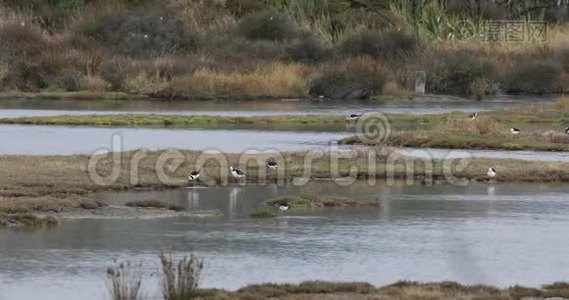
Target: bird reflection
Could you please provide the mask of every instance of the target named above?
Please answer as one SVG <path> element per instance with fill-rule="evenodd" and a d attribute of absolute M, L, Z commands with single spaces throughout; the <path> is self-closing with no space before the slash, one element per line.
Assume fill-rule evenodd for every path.
<path fill-rule="evenodd" d="M 487 189 L 487 195 L 490 196 L 495 196 L 495 187 L 493 186 L 488 186 Z"/>
<path fill-rule="evenodd" d="M 199 193 L 196 189 L 192 189 L 187 191 L 187 199 L 188 207 L 192 210 L 199 210 Z"/>
<path fill-rule="evenodd" d="M 231 187 L 229 193 L 229 214 L 235 214 L 236 212 L 237 201 L 240 193 L 242 192 L 242 188 L 240 187 Z"/>

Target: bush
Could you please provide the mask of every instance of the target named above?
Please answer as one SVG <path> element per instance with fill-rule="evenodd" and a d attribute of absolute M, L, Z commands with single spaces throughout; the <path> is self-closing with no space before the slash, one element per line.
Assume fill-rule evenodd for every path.
<path fill-rule="evenodd" d="M 292 23 L 284 16 L 278 13 L 270 11 L 263 11 L 265 12 L 256 13 L 248 15 L 241 19 L 238 25 L 238 30 L 245 38 L 256 40 L 267 40 L 282 41 L 282 40 L 294 37 L 295 33 L 295 29 Z"/>
<path fill-rule="evenodd" d="M 242 17 L 248 14 L 259 12 L 266 9 L 266 5 L 262 2 L 257 0 L 226 0 L 225 5 L 228 10 L 234 15 L 238 17 Z"/>
<path fill-rule="evenodd" d="M 314 63 L 320 62 L 326 60 L 330 56 L 331 52 L 325 45 L 312 36 L 308 35 L 303 37 L 293 42 L 293 43 L 286 47 L 286 54 L 288 59 L 295 62 Z"/>
<path fill-rule="evenodd" d="M 344 54 L 355 56 L 366 55 L 376 58 L 391 59 L 405 57 L 413 53 L 417 47 L 418 43 L 415 38 L 400 31 L 388 31 L 384 32 L 367 30 L 354 34 L 346 39 L 341 45 L 341 49 Z"/>
<path fill-rule="evenodd" d="M 372 59 L 366 58 L 361 58 L 353 60 L 349 60 L 338 66 L 337 65 L 331 66 L 322 73 L 323 74 L 310 82 L 310 95 L 315 96 L 325 95 L 324 96 L 336 99 L 363 99 L 382 93 L 382 89 L 389 76 L 389 71 Z"/>
<path fill-rule="evenodd" d="M 465 95 L 470 95 L 474 94 L 479 97 L 490 92 L 491 84 L 497 78 L 495 66 L 486 60 L 474 57 L 469 53 L 456 53 L 445 59 L 443 63 L 439 65 L 437 70 L 433 73 L 427 75 L 427 88 L 429 92 L 436 93 L 441 93 Z"/>
<path fill-rule="evenodd" d="M 33 56 L 41 53 L 48 48 L 48 43 L 42 34 L 41 30 L 33 26 L 33 24 L 28 24 L 24 21 L 2 21 L 0 24 L 0 54 L 15 56 Z"/>
<path fill-rule="evenodd" d="M 198 40 L 197 36 L 190 33 L 186 28 L 182 22 L 170 16 L 152 16 L 128 15 L 119 12 L 106 14 L 85 19 L 77 25 L 77 30 L 75 33 L 75 41 L 84 44 L 91 40 L 97 42 L 102 47 L 108 48 L 114 53 L 132 56 L 157 56 L 194 50 L 198 47 Z"/>
<path fill-rule="evenodd" d="M 8 74 L 2 79 L 1 85 L 7 87 L 14 87 L 21 91 L 25 91 L 30 92 L 37 91 L 48 87 L 48 84 L 43 75 L 40 69 L 37 65 L 21 61 L 13 64 L 9 70 Z"/>
<path fill-rule="evenodd" d="M 266 40 L 249 40 L 243 37 L 239 36 L 230 37 L 230 36 L 211 37 L 211 44 L 207 50 L 212 59 L 213 67 L 223 70 L 229 69 L 234 70 L 241 69 L 242 65 L 249 65 L 260 63 L 273 63 L 286 57 L 285 49 L 278 42 Z"/>
<path fill-rule="evenodd" d="M 517 93 L 539 93 L 537 94 L 556 92 L 559 88 L 557 85 L 558 80 L 562 72 L 561 67 L 552 62 L 546 61 L 533 61 L 529 62 L 526 62 L 519 65 L 509 74 L 509 78 L 504 81 L 508 82 L 507 87 L 508 92 Z"/>
<path fill-rule="evenodd" d="M 121 67 L 119 67 L 116 63 L 111 61 L 112 62 L 106 62 L 101 65 L 100 74 L 103 80 L 110 84 L 111 90 L 115 91 L 119 91 L 122 89 L 125 82 L 126 76 Z"/>
<path fill-rule="evenodd" d="M 84 77 L 82 73 L 76 70 L 72 69 L 64 69 L 58 77 L 58 87 L 62 88 L 66 91 L 80 91 L 85 85 Z"/>

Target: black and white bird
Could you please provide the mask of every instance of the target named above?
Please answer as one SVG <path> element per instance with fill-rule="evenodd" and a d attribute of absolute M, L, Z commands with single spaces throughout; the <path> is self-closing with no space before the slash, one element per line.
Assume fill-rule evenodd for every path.
<path fill-rule="evenodd" d="M 277 170 L 278 168 L 278 164 L 276 160 L 274 159 L 269 159 L 267 162 L 267 167 L 272 170 Z"/>
<path fill-rule="evenodd" d="M 193 171 L 189 174 L 188 179 L 190 181 L 194 181 L 198 180 L 199 176 L 200 178 L 201 172 L 200 170 L 195 170 L 197 171 Z"/>
<path fill-rule="evenodd" d="M 361 115 L 355 114 L 351 114 L 345 118 L 347 119 L 345 120 L 352 121 L 357 120 L 360 116 Z"/>
<path fill-rule="evenodd" d="M 569 127 L 568 127 L 566 128 L 565 129 L 565 134 L 569 134 Z"/>
<path fill-rule="evenodd" d="M 510 128 L 510 133 L 515 135 L 520 133 L 520 130 L 516 128 Z"/>
<path fill-rule="evenodd" d="M 491 179 L 495 177 L 496 175 L 495 169 L 491 167 L 489 169 L 488 167 L 487 175 L 489 179 Z"/>
<path fill-rule="evenodd" d="M 236 179 L 241 179 L 245 177 L 246 173 L 243 171 L 236 168 L 232 166 L 231 165 L 230 169 L 232 177 Z"/>
<path fill-rule="evenodd" d="M 469 119 L 475 120 L 476 119 L 478 114 L 476 113 L 478 112 L 476 112 L 472 113 L 469 117 L 471 118 Z"/>
<path fill-rule="evenodd" d="M 282 203 L 278 205 L 278 207 L 279 211 L 283 212 L 288 210 L 290 207 L 291 206 L 287 203 Z"/>

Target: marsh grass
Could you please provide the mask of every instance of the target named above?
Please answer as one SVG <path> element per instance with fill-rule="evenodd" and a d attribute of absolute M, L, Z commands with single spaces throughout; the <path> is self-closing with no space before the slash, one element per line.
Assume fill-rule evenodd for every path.
<path fill-rule="evenodd" d="M 250 213 L 249 212 L 249 217 L 256 219 L 264 219 L 273 218 L 277 216 L 275 213 L 275 212 L 265 208 L 261 208 L 255 210 Z"/>
<path fill-rule="evenodd" d="M 184 210 L 184 208 L 178 205 L 173 204 L 169 204 L 163 201 L 159 200 L 139 200 L 135 201 L 130 201 L 125 203 L 125 206 L 140 208 L 153 208 L 166 209 L 176 211 L 180 211 Z"/>
<path fill-rule="evenodd" d="M 282 196 L 264 201 L 265 205 L 269 207 L 274 207 L 283 204 L 288 204 L 293 208 L 301 209 L 316 208 L 349 207 L 363 207 L 367 206 L 371 207 L 380 205 L 380 200 L 360 200 L 328 195 L 321 195 L 304 192 L 297 196 L 293 195 L 286 196 Z"/>
<path fill-rule="evenodd" d="M 215 290 L 204 290 L 201 295 L 205 299 L 263 299 L 270 298 L 287 299 L 291 298 L 300 300 L 311 299 L 399 299 L 403 300 L 432 299 L 446 300 L 457 299 L 491 299 L 508 300 L 521 299 L 525 297 L 540 299 L 550 297 L 566 297 L 569 290 L 566 283 L 561 282 L 539 288 L 533 288 L 518 286 L 503 288 L 485 285 L 465 285 L 452 281 L 423 283 L 408 281 L 400 281 L 385 286 L 377 287 L 365 282 L 337 282 L 315 281 L 306 281 L 299 284 L 280 284 L 270 283 L 249 285 L 234 292 Z"/>
<path fill-rule="evenodd" d="M 184 300 L 197 298 L 197 291 L 199 284 L 200 276 L 203 269 L 203 261 L 196 256 L 192 254 L 185 256 L 178 260 L 176 260 L 171 254 L 167 255 L 162 252 L 159 256 L 162 268 L 163 279 L 162 290 L 164 299 L 169 300 Z"/>
<path fill-rule="evenodd" d="M 142 266 L 140 265 L 134 265 L 129 262 L 123 263 L 119 263 L 115 262 L 113 265 L 107 268 L 107 276 L 108 282 L 107 286 L 110 298 L 113 300 L 134 300 L 141 299 L 141 291 L 142 275 L 138 269 Z"/>
<path fill-rule="evenodd" d="M 11 213 L 7 214 L 0 212 L 0 227 L 17 227 L 21 228 L 34 229 L 48 227 L 52 227 L 58 225 L 59 221 L 55 218 L 51 216 L 39 216 L 34 214 L 28 213 Z"/>
<path fill-rule="evenodd" d="M 181 127 L 225 126 L 231 127 L 237 125 L 263 126 L 270 125 L 290 125 L 294 127 L 298 127 L 314 125 L 322 125 L 345 126 L 345 117 L 341 116 L 314 115 L 298 116 L 293 115 L 287 116 L 274 116 L 240 117 L 210 116 L 206 115 L 192 116 L 166 115 L 138 114 L 132 114 L 130 115 L 100 115 L 78 116 L 33 117 L 11 118 L 0 119 L 0 123 L 9 124 L 57 125 L 86 125 L 109 126 L 149 126 L 162 127 L 166 126 Z"/>

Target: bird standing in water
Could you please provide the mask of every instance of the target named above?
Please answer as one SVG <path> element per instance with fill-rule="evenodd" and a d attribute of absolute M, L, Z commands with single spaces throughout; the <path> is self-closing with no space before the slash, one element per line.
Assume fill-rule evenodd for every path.
<path fill-rule="evenodd" d="M 232 177 L 238 180 L 242 180 L 246 175 L 247 174 L 243 171 L 236 168 L 232 166 L 231 165 L 230 170 Z"/>
<path fill-rule="evenodd" d="M 272 170 L 277 170 L 278 168 L 278 164 L 276 160 L 274 159 L 269 159 L 267 162 L 267 167 Z"/>
<path fill-rule="evenodd" d="M 489 179 L 493 179 L 496 175 L 496 172 L 494 168 L 490 167 L 489 169 L 488 167 L 487 175 Z"/>

